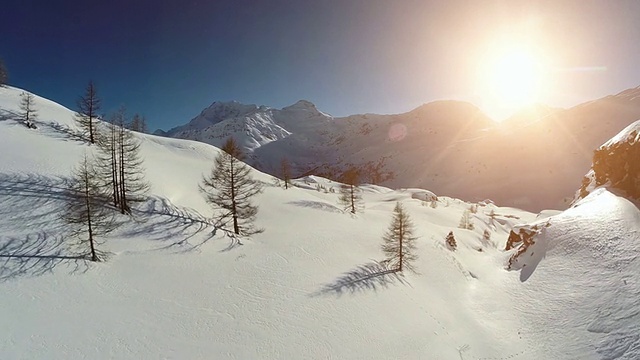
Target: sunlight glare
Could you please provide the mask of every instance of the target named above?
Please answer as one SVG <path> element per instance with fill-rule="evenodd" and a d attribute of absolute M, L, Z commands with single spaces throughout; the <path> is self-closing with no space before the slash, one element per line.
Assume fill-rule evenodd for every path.
<path fill-rule="evenodd" d="M 505 46 L 489 51 L 489 55 L 482 64 L 481 75 L 481 85 L 483 102 L 488 111 L 499 121 L 505 117 L 522 108 L 540 101 L 542 96 L 545 74 L 543 63 L 540 57 L 528 48 L 514 46 L 508 47 Z"/>
<path fill-rule="evenodd" d="M 522 106 L 537 101 L 539 96 L 540 86 L 539 82 L 540 72 L 536 63 L 530 54 L 520 51 L 506 54 L 496 61 L 490 75 L 493 89 L 493 91 L 497 97 L 510 104 L 516 106 Z"/>

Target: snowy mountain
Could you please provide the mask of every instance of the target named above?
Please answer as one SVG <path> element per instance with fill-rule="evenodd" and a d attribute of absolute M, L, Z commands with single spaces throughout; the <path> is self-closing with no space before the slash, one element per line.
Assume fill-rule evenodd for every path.
<path fill-rule="evenodd" d="M 313 174 L 339 180 L 345 170 L 354 165 L 363 173 L 363 181 L 393 187 L 410 187 L 429 188 L 440 194 L 477 201 L 489 198 L 503 205 L 520 207 L 533 211 L 549 208 L 563 209 L 567 207 L 583 175 L 589 168 L 592 150 L 626 126 L 640 117 L 640 87 L 564 110 L 538 105 L 525 109 L 502 123 L 493 122 L 472 104 L 456 101 L 439 101 L 427 104 L 407 113 L 392 115 L 366 114 L 335 118 L 321 112 L 311 102 L 303 101 L 282 109 L 235 103 L 215 103 L 186 125 L 174 128 L 162 136 L 195 140 L 218 146 L 229 136 L 235 137 L 250 154 L 250 163 L 256 168 L 279 177 L 281 159 L 288 156 L 296 175 Z"/>
<path fill-rule="evenodd" d="M 21 89 L 0 87 L 0 278 L 1 358 L 104 359 L 176 358 L 185 359 L 392 359 L 636 359 L 640 357 L 638 309 L 640 305 L 638 208 L 633 203 L 601 188 L 564 213 L 549 211 L 537 214 L 484 202 L 474 204 L 441 195 L 437 201 L 425 201 L 431 192 L 416 188 L 396 190 L 374 185 L 363 186 L 364 212 L 353 216 L 338 207 L 337 182 L 313 176 L 297 179 L 289 191 L 275 185 L 274 178 L 258 171 L 251 172 L 266 188 L 256 199 L 259 209 L 257 225 L 267 231 L 242 240 L 241 246 L 219 231 L 214 232 L 208 219 L 213 213 L 198 191 L 198 182 L 209 172 L 218 148 L 199 142 L 138 134 L 151 193 L 149 199 L 135 210 L 133 218 L 121 217 L 123 224 L 100 248 L 110 253 L 106 262 L 92 263 L 71 255 L 72 242 L 60 217 L 66 202 L 65 185 L 71 170 L 85 152 L 92 153 L 96 148 L 74 138 L 73 111 L 35 95 L 39 117 L 33 130 L 17 122 Z M 395 274 L 380 267 L 382 239 L 397 200 L 403 203 L 415 226 L 418 273 Z M 284 139 L 295 145 L 304 138 L 289 129 L 315 124 L 295 123 L 299 116 L 284 117 L 278 112 L 312 114 L 309 119 L 330 122 L 336 120 L 316 112 L 304 102 L 290 109 L 235 112 L 236 119 L 261 121 L 266 126 L 278 125 L 293 133 Z M 539 224 L 535 244 L 508 266 L 521 247 L 503 250 L 511 230 Z M 451 105 L 444 103 L 416 109 L 415 119 Z M 448 250 L 443 240 L 451 230 L 455 235 L 457 250 Z M 390 138 L 410 137 L 413 127 L 400 128 Z M 465 215 L 473 226 L 472 230 L 457 227 Z M 362 123 L 343 121 L 344 130 Z M 296 147 L 282 153 L 294 159 Z M 402 144 L 419 146 L 417 138 Z M 370 116 L 390 121 L 394 116 Z M 269 148 L 279 139 L 258 148 Z"/>

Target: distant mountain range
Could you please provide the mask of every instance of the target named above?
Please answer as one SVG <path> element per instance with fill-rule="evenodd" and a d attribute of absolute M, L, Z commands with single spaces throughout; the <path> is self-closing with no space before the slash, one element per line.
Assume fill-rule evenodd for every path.
<path fill-rule="evenodd" d="M 534 211 L 546 208 L 566 208 L 590 167 L 593 151 L 623 128 L 640 118 L 640 88 L 634 88 L 567 109 L 560 109 L 537 105 L 526 108 L 501 123 L 494 122 L 473 104 L 459 101 L 436 101 L 421 106 L 407 113 L 391 115 L 363 114 L 341 117 L 333 117 L 317 109 L 313 103 L 303 100 L 282 109 L 231 102 L 215 102 L 188 123 L 165 132 L 157 131 L 158 135 L 199 141 L 219 146 L 231 135 L 246 149 L 250 165 L 278 177 L 282 158 L 288 158 L 295 176 L 314 174 L 338 180 L 347 168 L 354 166 L 361 170 L 363 181 L 397 188 L 416 187 L 430 189 L 436 193 L 472 201 L 490 199 L 504 206 L 514 206 Z"/>

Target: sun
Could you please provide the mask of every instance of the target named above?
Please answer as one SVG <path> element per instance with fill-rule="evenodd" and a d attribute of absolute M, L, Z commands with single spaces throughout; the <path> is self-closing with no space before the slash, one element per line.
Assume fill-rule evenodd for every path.
<path fill-rule="evenodd" d="M 540 87 L 539 81 L 540 75 L 539 67 L 532 55 L 522 51 L 518 51 L 505 54 L 497 59 L 490 70 L 490 85 L 493 89 L 493 94 L 510 105 L 520 106 L 537 101 L 539 97 Z"/>
<path fill-rule="evenodd" d="M 539 55 L 528 49 L 517 47 L 504 47 L 490 52 L 481 69 L 481 94 L 485 106 L 488 110 L 498 121 L 523 107 L 540 101 L 545 82 L 545 73 L 543 63 Z"/>

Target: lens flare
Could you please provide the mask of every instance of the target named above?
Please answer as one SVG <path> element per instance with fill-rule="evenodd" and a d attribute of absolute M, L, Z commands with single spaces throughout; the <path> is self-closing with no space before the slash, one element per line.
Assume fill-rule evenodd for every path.
<path fill-rule="evenodd" d="M 407 132 L 407 128 L 404 124 L 398 123 L 394 123 L 396 124 L 391 125 L 388 131 L 388 140 L 394 142 L 403 140 L 406 136 L 408 131 Z"/>

